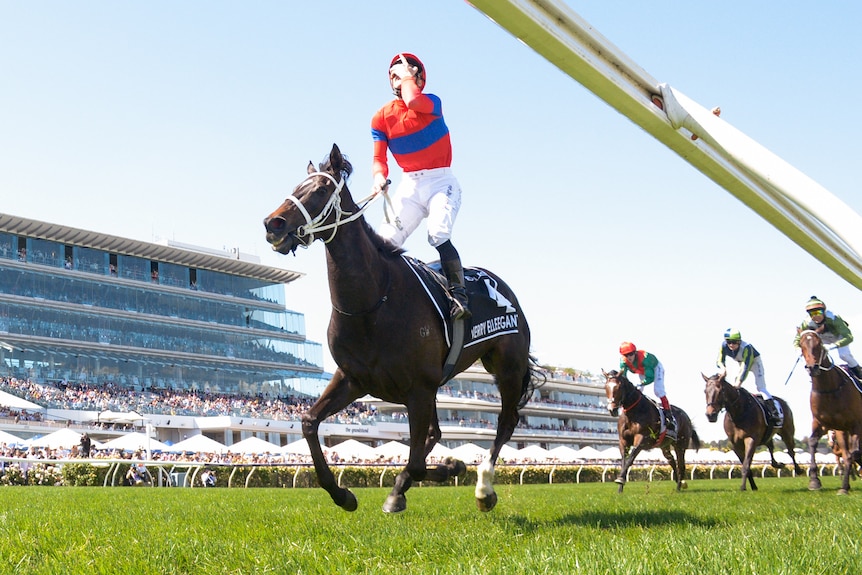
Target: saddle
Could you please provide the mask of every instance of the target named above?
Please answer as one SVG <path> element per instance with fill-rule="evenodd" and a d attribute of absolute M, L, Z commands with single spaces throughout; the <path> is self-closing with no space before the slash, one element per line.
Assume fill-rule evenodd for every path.
<path fill-rule="evenodd" d="M 862 395 L 862 383 L 849 366 L 843 363 L 840 367 L 850 378 L 858 392 Z"/>
<path fill-rule="evenodd" d="M 767 400 L 761 396 L 752 394 L 763 413 L 765 421 L 770 428 L 765 435 L 767 437 L 771 437 L 773 430 L 781 428 L 784 422 L 784 415 L 781 410 L 780 404 L 775 399 Z M 775 410 L 771 409 L 767 402 L 771 402 L 775 408 Z"/>
<path fill-rule="evenodd" d="M 439 261 L 427 263 L 403 254 L 401 256 L 416 276 L 436 310 L 444 327 L 445 342 L 450 348 L 450 353 L 446 360 L 444 382 L 448 380 L 452 368 L 457 361 L 461 350 L 484 341 L 519 331 L 521 312 L 511 301 L 498 291 L 498 280 L 485 269 L 473 267 L 464 267 L 465 285 L 472 317 L 464 320 L 453 320 L 450 315 L 451 295 Z"/>

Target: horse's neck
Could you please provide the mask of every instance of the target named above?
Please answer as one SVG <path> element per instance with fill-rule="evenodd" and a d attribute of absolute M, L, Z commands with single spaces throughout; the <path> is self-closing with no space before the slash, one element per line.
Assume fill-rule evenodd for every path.
<path fill-rule="evenodd" d="M 623 382 L 622 390 L 624 395 L 622 401 L 623 405 L 627 404 L 630 409 L 646 398 L 642 391 L 637 388 L 631 381 L 626 379 Z"/>
<path fill-rule="evenodd" d="M 742 389 L 736 387 L 724 379 L 721 383 L 722 390 L 726 399 L 725 404 L 725 409 L 730 413 L 739 413 L 744 407 L 743 397 L 744 397 Z"/>
<path fill-rule="evenodd" d="M 368 235 L 361 220 L 356 220 L 338 228 L 336 235 L 326 246 L 328 278 L 332 302 L 337 309 L 346 311 L 367 310 L 383 297 L 388 279 L 387 264 Z"/>

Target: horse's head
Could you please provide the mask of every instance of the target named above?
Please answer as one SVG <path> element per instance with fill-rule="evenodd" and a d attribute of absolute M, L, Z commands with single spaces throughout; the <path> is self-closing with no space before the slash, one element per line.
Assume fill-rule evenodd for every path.
<path fill-rule="evenodd" d="M 799 337 L 799 344 L 802 356 L 805 363 L 805 367 L 811 377 L 813 377 L 819 374 L 822 368 L 828 368 L 832 366 L 831 361 L 820 336 L 815 330 L 805 330 L 800 332 Z"/>
<path fill-rule="evenodd" d="M 346 186 L 346 180 L 352 172 L 352 166 L 334 143 L 328 158 L 316 170 L 310 161 L 307 169 L 308 175 L 294 190 L 291 195 L 271 214 L 264 219 L 267 240 L 275 250 L 283 254 L 294 252 L 298 246 L 307 247 L 318 237 L 314 235 L 324 231 L 329 231 L 328 243 L 334 236 L 345 212 L 343 208 L 355 212 L 355 207 Z"/>
<path fill-rule="evenodd" d="M 605 391 L 608 402 L 607 407 L 612 416 L 617 416 L 622 405 L 623 401 L 623 382 L 628 380 L 616 370 L 612 370 L 606 373 L 602 368 L 602 373 L 605 378 Z"/>
<path fill-rule="evenodd" d="M 724 392 L 724 377 L 718 374 L 708 377 L 702 373 L 701 375 L 706 383 L 705 389 L 706 407 L 706 417 L 709 422 L 716 422 L 719 412 L 724 408 L 726 400 Z"/>

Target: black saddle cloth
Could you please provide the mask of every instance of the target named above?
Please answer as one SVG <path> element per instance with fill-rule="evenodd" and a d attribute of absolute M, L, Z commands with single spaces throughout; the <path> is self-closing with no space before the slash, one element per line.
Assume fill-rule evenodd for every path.
<path fill-rule="evenodd" d="M 472 317 L 466 320 L 465 348 L 483 341 L 504 335 L 518 332 L 521 319 L 521 310 L 503 294 L 498 291 L 499 283 L 495 276 L 483 268 L 468 267 L 464 268 L 465 282 Z M 439 261 L 427 263 L 405 255 L 402 256 L 425 288 L 426 293 L 434 304 L 446 329 L 447 343 L 451 345 L 452 322 L 449 312 L 451 298 L 448 291 L 448 283 L 443 274 Z"/>

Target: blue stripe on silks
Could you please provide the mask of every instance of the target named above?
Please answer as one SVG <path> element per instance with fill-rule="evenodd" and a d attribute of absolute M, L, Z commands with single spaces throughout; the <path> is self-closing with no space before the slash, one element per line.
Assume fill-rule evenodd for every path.
<path fill-rule="evenodd" d="M 389 147 L 393 154 L 411 154 L 426 149 L 447 135 L 449 131 L 442 117 L 438 117 L 426 127 L 419 131 L 412 134 L 389 140 Z"/>

